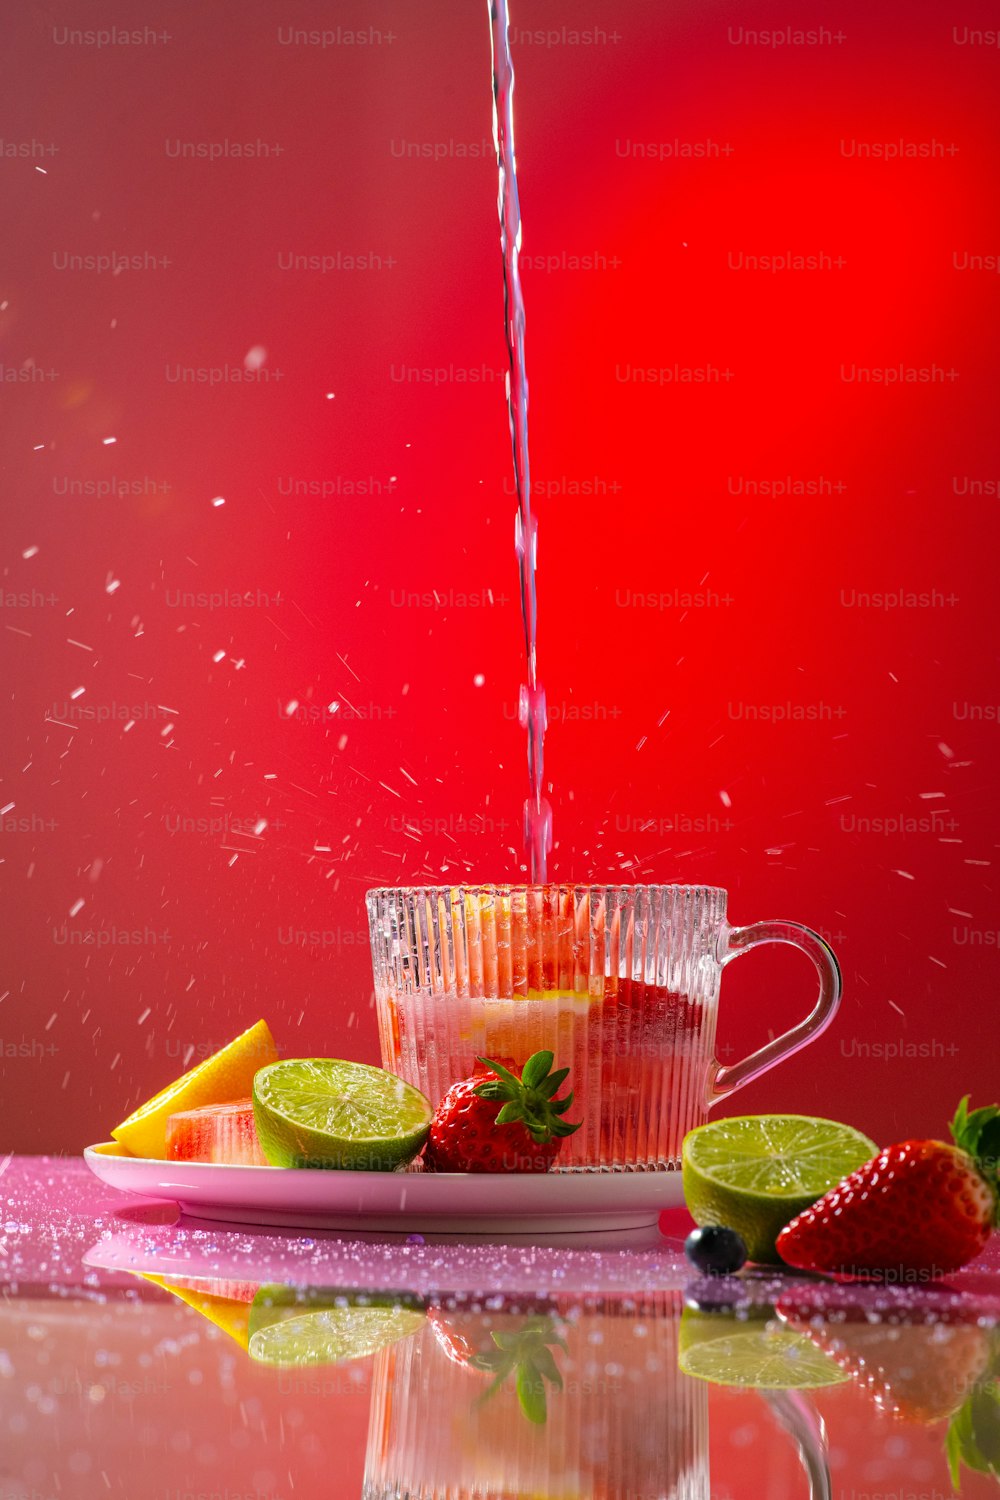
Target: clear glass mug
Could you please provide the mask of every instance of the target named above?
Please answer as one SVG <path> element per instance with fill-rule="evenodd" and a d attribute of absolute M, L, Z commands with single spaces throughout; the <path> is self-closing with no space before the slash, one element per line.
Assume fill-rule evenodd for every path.
<path fill-rule="evenodd" d="M 537 1049 L 552 1050 L 558 1067 L 568 1066 L 575 1100 L 567 1118 L 584 1126 L 562 1143 L 557 1170 L 641 1171 L 677 1168 L 686 1131 L 705 1122 L 710 1107 L 819 1035 L 834 1017 L 841 995 L 840 969 L 831 948 L 817 933 L 797 923 L 771 920 L 734 928 L 726 919 L 727 892 L 719 888 L 686 886 L 495 885 L 377 889 L 367 895 L 382 1065 L 426 1093 L 435 1106 L 452 1083 L 473 1073 L 477 1056 L 521 1064 Z M 798 1025 L 729 1067 L 714 1056 L 720 973 L 735 957 L 766 942 L 790 943 L 811 957 L 820 980 L 814 1009 Z"/>

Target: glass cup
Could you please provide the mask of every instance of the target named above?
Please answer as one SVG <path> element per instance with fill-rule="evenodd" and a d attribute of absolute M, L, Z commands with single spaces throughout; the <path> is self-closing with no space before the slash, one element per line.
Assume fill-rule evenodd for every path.
<path fill-rule="evenodd" d="M 772 920 L 735 928 L 727 921 L 724 889 L 689 886 L 482 886 L 375 889 L 367 895 L 382 1065 L 424 1092 L 435 1106 L 452 1083 L 473 1073 L 480 1056 L 521 1066 L 535 1050 L 552 1050 L 556 1067 L 567 1067 L 575 1102 L 566 1118 L 584 1125 L 561 1143 L 558 1171 L 639 1171 L 677 1168 L 684 1134 L 707 1119 L 707 1109 L 822 1033 L 840 1004 L 841 979 L 836 957 L 821 936 L 801 924 Z M 813 1009 L 798 1025 L 731 1066 L 720 1065 L 715 1056 L 717 1006 L 721 971 L 733 958 L 767 941 L 792 944 L 810 956 L 819 975 L 819 994 Z"/>

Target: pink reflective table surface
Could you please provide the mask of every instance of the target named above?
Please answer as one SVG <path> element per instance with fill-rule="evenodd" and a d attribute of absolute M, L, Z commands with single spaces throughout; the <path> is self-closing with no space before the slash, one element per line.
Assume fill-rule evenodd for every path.
<path fill-rule="evenodd" d="M 1000 1495 L 1000 1484 L 983 1466 L 1000 1465 L 1000 1244 L 944 1286 L 875 1288 L 756 1273 L 711 1281 L 693 1274 L 681 1251 L 689 1220 L 679 1211 L 654 1230 L 503 1243 L 411 1235 L 286 1232 L 181 1218 L 173 1204 L 115 1194 L 75 1159 L 15 1158 L 0 1162 L 0 1491 L 1 1500 L 84 1500 L 111 1495 L 136 1500 L 336 1500 L 340 1497 L 480 1497 L 731 1500 L 812 1496 L 841 1500 L 939 1500 Z M 962 1487 L 952 1488 L 947 1446 Z"/>

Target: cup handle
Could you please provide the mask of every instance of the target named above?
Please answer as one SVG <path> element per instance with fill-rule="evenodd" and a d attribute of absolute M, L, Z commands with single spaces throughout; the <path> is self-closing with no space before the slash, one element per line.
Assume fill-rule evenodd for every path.
<path fill-rule="evenodd" d="M 781 1059 L 797 1052 L 829 1025 L 839 1005 L 842 991 L 842 975 L 836 956 L 825 940 L 809 928 L 797 923 L 772 920 L 741 927 L 724 928 L 720 935 L 717 956 L 722 967 L 749 950 L 767 942 L 787 943 L 798 948 L 809 956 L 817 969 L 820 983 L 818 999 L 811 1013 L 799 1024 L 731 1066 L 718 1065 L 709 1085 L 708 1104 L 713 1104 L 760 1075 Z"/>

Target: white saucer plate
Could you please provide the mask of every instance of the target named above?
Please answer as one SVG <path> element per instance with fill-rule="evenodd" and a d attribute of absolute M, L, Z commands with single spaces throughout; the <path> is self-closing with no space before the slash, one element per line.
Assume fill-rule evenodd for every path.
<path fill-rule="evenodd" d="M 107 1142 L 85 1148 L 84 1159 L 97 1177 L 111 1187 L 127 1193 L 176 1202 L 186 1216 L 251 1224 L 337 1229 L 472 1234 L 544 1234 L 633 1229 L 655 1224 L 662 1210 L 684 1206 L 680 1170 L 633 1173 L 466 1174 L 295 1169 L 143 1159 L 125 1154 L 116 1142 Z"/>

